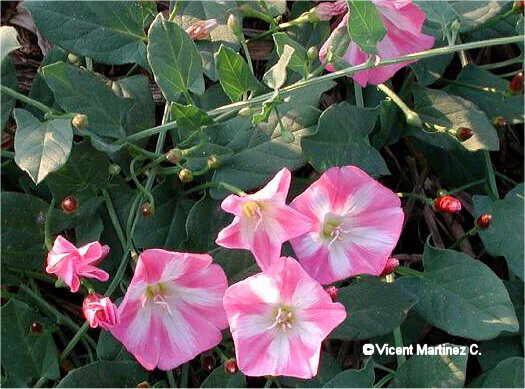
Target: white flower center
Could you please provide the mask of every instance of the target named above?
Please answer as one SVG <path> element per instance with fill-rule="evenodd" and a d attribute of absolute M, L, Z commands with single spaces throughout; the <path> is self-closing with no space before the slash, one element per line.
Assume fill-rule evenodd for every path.
<path fill-rule="evenodd" d="M 331 213 L 327 213 L 324 218 L 323 223 L 322 229 L 320 234 L 322 238 L 328 242 L 328 246 L 330 246 L 336 242 L 344 240 L 346 235 L 351 232 L 347 229 L 345 229 L 345 217 Z"/>
<path fill-rule="evenodd" d="M 149 303 L 151 303 L 161 307 L 166 310 L 171 317 L 172 312 L 166 298 L 170 293 L 169 287 L 164 283 L 159 282 L 159 283 L 147 286 L 142 299 L 142 307 Z"/>
<path fill-rule="evenodd" d="M 292 326 L 295 320 L 295 317 L 291 308 L 286 306 L 279 306 L 273 314 L 274 318 L 273 324 L 267 329 L 277 328 L 283 331 L 286 331 L 292 328 Z"/>

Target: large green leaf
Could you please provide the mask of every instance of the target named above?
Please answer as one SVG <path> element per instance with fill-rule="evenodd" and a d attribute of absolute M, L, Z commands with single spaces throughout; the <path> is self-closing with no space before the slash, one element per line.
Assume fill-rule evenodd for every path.
<path fill-rule="evenodd" d="M 389 173 L 385 162 L 378 151 L 371 146 L 368 137 L 374 127 L 378 114 L 378 109 L 362 108 L 344 102 L 333 106 L 323 112 L 319 120 L 317 131 L 314 135 L 303 138 L 301 143 L 306 157 L 318 171 L 323 171 L 333 166 L 352 165 L 358 166 L 373 176 L 377 176 Z"/>
<path fill-rule="evenodd" d="M 15 109 L 14 114 L 17 125 L 17 130 L 15 134 L 15 161 L 22 170 L 26 171 L 35 183 L 38 184 L 46 178 L 48 174 L 61 168 L 67 161 L 72 148 L 73 134 L 70 119 L 57 119 L 41 122 L 28 111 L 21 109 Z"/>
<path fill-rule="evenodd" d="M 0 62 L 1 72 L 1 80 L 2 84 L 16 91 L 18 90 L 18 85 L 15 69 L 11 60 L 8 56 L 7 58 Z M 3 130 L 16 103 L 16 99 L 13 97 L 4 93 L 1 93 L 0 106 L 1 106 L 0 117 L 0 130 Z"/>
<path fill-rule="evenodd" d="M 477 357 L 481 367 L 485 371 L 491 369 L 503 360 L 512 357 L 523 357 L 523 350 L 519 336 L 501 336 L 495 339 L 484 341 L 479 343 L 479 353 Z"/>
<path fill-rule="evenodd" d="M 339 301 L 345 306 L 349 314 L 343 323 L 332 332 L 331 338 L 352 340 L 363 339 L 385 334 L 400 326 L 406 317 L 408 311 L 417 301 L 416 297 L 404 289 L 399 282 L 387 283 L 378 278 L 369 277 L 351 283 L 350 286 L 339 289 L 338 296 Z"/>
<path fill-rule="evenodd" d="M 491 388 L 523 388 L 524 384 L 524 358 L 520 357 L 512 357 L 502 361 L 495 367 L 484 374 L 478 387 Z"/>
<path fill-rule="evenodd" d="M 99 62 L 110 64 L 117 64 L 136 63 L 142 66 L 146 66 L 144 22 L 145 13 L 139 11 L 145 6 L 139 1 L 109 1 L 105 2 L 75 1 L 53 1 L 49 2 L 33 1 L 25 1 L 24 6 L 29 9 L 38 29 L 46 39 L 78 55 L 90 57 Z"/>
<path fill-rule="evenodd" d="M 334 377 L 326 383 L 324 384 L 323 388 L 359 388 L 372 387 L 375 379 L 375 376 L 372 359 L 370 358 L 365 362 L 365 366 L 361 369 L 351 369 L 345 370 Z"/>
<path fill-rule="evenodd" d="M 148 59 L 156 81 L 168 101 L 176 101 L 180 93 L 186 93 L 190 91 L 199 95 L 203 93 L 205 88 L 203 75 L 202 60 L 200 55 L 195 45 L 186 32 L 174 22 L 167 21 L 162 14 L 159 14 L 151 26 L 148 35 L 149 39 L 147 49 Z"/>
<path fill-rule="evenodd" d="M 60 377 L 57 349 L 49 329 L 45 329 L 40 333 L 34 333 L 30 331 L 32 323 L 36 322 L 42 325 L 42 318 L 25 303 L 12 298 L 0 310 L 2 323 L 1 330 L 2 339 L 1 346 L 1 362 L 3 370 L 7 375 L 16 377 L 27 383 L 40 378 L 56 379 Z"/>
<path fill-rule="evenodd" d="M 103 360 L 133 360 L 133 356 L 127 352 L 123 344 L 116 339 L 109 331 L 101 331 L 99 337 L 97 344 L 96 351 L 98 359 Z"/>
<path fill-rule="evenodd" d="M 58 62 L 41 68 L 42 75 L 53 92 L 58 103 L 65 111 L 82 113 L 88 115 L 88 125 L 83 131 L 88 134 L 92 130 L 96 135 L 119 138 L 126 136 L 124 125 L 125 118 L 132 105 L 129 100 L 119 97 L 112 92 L 101 79 L 93 73 L 62 62 Z"/>
<path fill-rule="evenodd" d="M 203 388 L 242 388 L 246 386 L 246 377 L 239 371 L 233 375 L 226 372 L 223 366 L 219 366 L 212 371 L 205 379 L 202 383 L 200 387 Z"/>
<path fill-rule="evenodd" d="M 135 75 L 133 76 L 120 79 L 114 82 L 112 88 L 118 95 L 127 99 L 131 99 L 132 105 L 127 114 L 124 121 L 125 129 L 128 135 L 144 129 L 150 128 L 155 126 L 155 104 L 152 96 L 148 77 L 141 75 Z"/>
<path fill-rule="evenodd" d="M 515 312 L 507 291 L 501 280 L 483 263 L 473 259 L 467 255 L 456 251 L 434 248 L 427 244 L 423 256 L 425 271 L 421 276 L 402 277 L 398 282 L 419 297 L 419 301 L 414 308 L 424 319 L 434 326 L 452 335 L 478 340 L 492 339 L 499 335 L 502 331 L 517 332 L 519 327 Z"/>
<path fill-rule="evenodd" d="M 255 91 L 260 87 L 259 82 L 251 72 L 249 67 L 245 60 L 236 52 L 230 48 L 223 45 L 222 44 L 216 56 L 217 69 L 221 85 L 226 93 L 232 101 L 239 101 L 247 91 Z"/>
<path fill-rule="evenodd" d="M 465 380 L 468 355 L 414 355 L 398 368 L 398 370 L 390 386 L 395 388 L 400 387 L 410 388 L 429 387 L 433 388 L 440 387 L 458 388 L 463 387 Z M 439 346 L 448 347 L 460 347 L 453 344 L 446 343 Z"/>
<path fill-rule="evenodd" d="M 106 361 L 100 360 L 70 371 L 58 384 L 57 387 L 62 388 L 86 388 L 90 387 L 94 388 L 137 387 L 137 384 L 147 380 L 148 374 L 139 364 L 133 361 Z"/>
<path fill-rule="evenodd" d="M 373 54 L 377 53 L 377 44 L 382 40 L 386 33 L 386 31 L 377 9 L 373 2 L 368 0 L 347 0 L 349 11 L 349 17 L 347 25 L 348 30 L 351 40 L 355 42 L 365 53 Z"/>
<path fill-rule="evenodd" d="M 461 127 L 471 128 L 473 132 L 473 136 L 460 144 L 470 151 L 483 150 L 499 150 L 499 141 L 495 130 L 492 124 L 487 117 L 474 103 L 457 96 L 450 95 L 443 91 L 419 87 L 414 89 L 415 110 L 420 116 L 423 121 L 439 126 L 455 130 Z M 414 135 L 423 140 L 436 146 L 446 149 L 450 149 L 459 142 L 455 137 L 443 132 L 431 132 L 416 129 Z"/>
<path fill-rule="evenodd" d="M 474 196 L 475 216 L 485 213 L 490 213 L 492 217 L 490 224 L 488 228 L 479 232 L 479 235 L 487 251 L 494 256 L 504 256 L 510 269 L 515 275 L 523 279 L 524 267 L 524 243 L 523 239 L 524 231 L 524 192 L 522 183 L 509 192 L 504 199 L 493 201 L 487 196 Z"/>

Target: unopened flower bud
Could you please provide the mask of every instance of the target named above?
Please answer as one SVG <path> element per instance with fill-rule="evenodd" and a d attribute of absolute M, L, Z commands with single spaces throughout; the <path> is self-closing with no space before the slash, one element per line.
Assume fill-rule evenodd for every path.
<path fill-rule="evenodd" d="M 313 61 L 317 59 L 319 54 L 319 52 L 316 46 L 312 46 L 308 49 L 307 53 L 307 57 L 309 61 Z"/>
<path fill-rule="evenodd" d="M 82 308 L 83 313 L 91 328 L 101 327 L 105 329 L 109 329 L 118 324 L 118 313 L 117 308 L 110 298 L 102 296 L 96 293 L 90 293 L 84 300 Z"/>
<path fill-rule="evenodd" d="M 459 127 L 456 132 L 456 136 L 459 141 L 463 142 L 469 139 L 473 136 L 473 132 L 472 129 L 465 127 Z"/>
<path fill-rule="evenodd" d="M 383 270 L 380 276 L 383 277 L 387 276 L 389 274 L 393 273 L 395 270 L 399 265 L 399 261 L 395 258 L 390 257 L 387 261 Z"/>
<path fill-rule="evenodd" d="M 146 217 L 152 216 L 154 213 L 153 208 L 149 202 L 146 202 L 141 205 L 140 209 L 143 216 Z"/>
<path fill-rule="evenodd" d="M 75 114 L 71 121 L 71 125 L 78 130 L 80 130 L 86 127 L 88 123 L 88 116 L 84 114 L 78 113 L 76 114 Z"/>
<path fill-rule="evenodd" d="M 232 14 L 228 17 L 227 21 L 227 25 L 234 35 L 238 37 L 242 35 L 242 28 L 237 17 L 233 14 Z"/>
<path fill-rule="evenodd" d="M 186 33 L 189 35 L 192 40 L 202 40 L 208 38 L 210 34 L 210 32 L 218 26 L 218 23 L 216 19 L 209 19 L 207 20 L 200 20 L 196 22 L 191 25 L 186 29 Z"/>
<path fill-rule="evenodd" d="M 117 164 L 112 164 L 108 166 L 108 171 L 111 176 L 115 176 L 121 173 L 121 167 Z"/>
<path fill-rule="evenodd" d="M 490 226 L 491 218 L 492 220 L 492 215 L 487 213 L 479 216 L 476 220 L 476 225 L 481 229 L 486 229 Z"/>
<path fill-rule="evenodd" d="M 179 174 L 179 178 L 181 182 L 186 183 L 190 182 L 193 180 L 193 176 L 192 171 L 186 168 L 184 168 L 180 170 Z"/>
<path fill-rule="evenodd" d="M 523 73 L 522 71 L 520 72 L 514 76 L 509 85 L 509 93 L 515 95 L 522 94 L 524 89 L 524 80 Z"/>
<path fill-rule="evenodd" d="M 219 167 L 220 165 L 220 161 L 218 157 L 214 155 L 210 155 L 207 159 L 207 165 L 209 169 L 215 169 Z"/>
<path fill-rule="evenodd" d="M 330 296 L 333 302 L 336 302 L 338 299 L 338 288 L 332 285 L 325 288 L 325 290 Z"/>
<path fill-rule="evenodd" d="M 41 334 L 43 329 L 41 324 L 37 322 L 33 322 L 30 327 L 30 331 L 35 334 Z"/>
<path fill-rule="evenodd" d="M 172 148 L 174 149 L 170 149 L 165 155 L 166 159 L 167 160 L 173 164 L 177 164 L 181 160 L 182 156 L 182 150 L 176 148 Z"/>
<path fill-rule="evenodd" d="M 79 66 L 81 62 L 79 57 L 73 53 L 69 53 L 67 57 L 68 62 L 74 65 Z"/>
<path fill-rule="evenodd" d="M 237 373 L 238 371 L 238 367 L 235 359 L 233 358 L 229 359 L 224 363 L 224 369 L 226 373 L 233 375 Z"/>
<path fill-rule="evenodd" d="M 508 126 L 508 122 L 507 121 L 504 117 L 500 116 L 498 117 L 497 117 L 493 120 L 493 124 L 495 127 L 504 128 Z"/>
<path fill-rule="evenodd" d="M 523 0 L 517 0 L 519 1 L 515 1 L 513 5 L 513 10 L 515 13 L 519 13 L 523 14 L 524 12 L 525 5 Z"/>
<path fill-rule="evenodd" d="M 71 214 L 75 212 L 78 208 L 78 202 L 74 196 L 67 196 L 62 200 L 61 204 L 61 208 L 65 214 Z"/>
<path fill-rule="evenodd" d="M 436 198 L 433 203 L 435 210 L 446 213 L 456 213 L 461 211 L 462 207 L 461 202 L 456 198 L 450 195 L 440 197 Z"/>
<path fill-rule="evenodd" d="M 437 192 L 437 197 L 443 197 L 449 194 L 448 193 L 447 191 L 443 189 L 439 189 Z"/>
<path fill-rule="evenodd" d="M 137 383 L 137 388 L 149 388 L 151 387 L 149 383 L 150 382 L 144 381 L 142 382 L 138 384 Z"/>

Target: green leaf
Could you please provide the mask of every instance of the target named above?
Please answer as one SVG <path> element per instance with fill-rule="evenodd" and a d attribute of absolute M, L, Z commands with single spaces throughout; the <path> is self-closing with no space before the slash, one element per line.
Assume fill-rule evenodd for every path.
<path fill-rule="evenodd" d="M 524 192 L 522 183 L 509 192 L 504 199 L 493 201 L 487 196 L 476 196 L 473 198 L 476 216 L 485 213 L 489 213 L 493 216 L 487 229 L 479 231 L 479 235 L 488 253 L 494 256 L 504 256 L 510 269 L 515 275 L 523 279 L 524 267 L 524 243 L 523 239 L 524 229 Z"/>
<path fill-rule="evenodd" d="M 421 59 L 409 65 L 411 66 L 417 77 L 419 86 L 427 86 L 432 84 L 441 78 L 452 61 L 454 57 L 454 53 Z M 436 40 L 433 48 L 444 47 L 448 45 L 440 35 Z M 447 4 L 447 3 L 432 1 L 424 1 L 425 4 Z"/>
<path fill-rule="evenodd" d="M 479 343 L 479 353 L 477 357 L 483 371 L 486 371 L 493 368 L 502 360 L 512 357 L 523 357 L 523 350 L 521 344 L 520 336 L 501 336 L 495 339 L 484 341 Z"/>
<path fill-rule="evenodd" d="M 155 126 L 155 104 L 152 96 L 148 77 L 141 75 L 134 75 L 134 76 L 123 78 L 113 82 L 113 91 L 119 96 L 127 99 L 131 99 L 132 104 L 124 120 L 125 126 L 126 134 L 130 135 L 141 130 L 147 129 Z"/>
<path fill-rule="evenodd" d="M 459 20 L 459 16 L 455 10 L 449 2 L 435 1 L 415 0 L 414 2 L 426 15 L 426 19 L 425 24 L 429 25 L 433 30 L 437 30 L 435 36 L 443 36 L 450 27 L 450 26 L 455 20 Z"/>
<path fill-rule="evenodd" d="M 133 361 L 97 361 L 72 370 L 60 381 L 56 387 L 63 388 L 79 388 L 96 387 L 100 388 L 107 387 L 137 387 L 137 384 L 147 380 L 148 374 L 140 365 Z"/>
<path fill-rule="evenodd" d="M 523 123 L 524 119 L 523 104 L 524 106 L 524 95 L 519 95 L 511 96 L 506 93 L 510 82 L 474 65 L 468 65 L 462 69 L 457 78 L 458 82 L 475 86 L 473 87 L 453 83 L 446 88 L 447 92 L 460 96 L 473 102 L 480 107 L 491 121 L 498 117 L 502 117 L 512 124 Z M 475 89 L 477 88 L 485 88 L 486 90 Z"/>
<path fill-rule="evenodd" d="M 497 134 L 492 124 L 481 110 L 476 105 L 469 101 L 457 96 L 450 95 L 443 91 L 418 87 L 414 89 L 415 110 L 420 116 L 423 121 L 455 130 L 461 127 L 466 127 L 472 129 L 473 135 L 471 138 L 463 142 L 459 142 L 454 136 L 441 132 L 430 133 L 419 129 L 415 130 L 414 135 L 424 141 L 445 149 L 452 149 L 454 144 L 459 143 L 469 151 L 484 150 L 499 150 L 499 142 Z"/>
<path fill-rule="evenodd" d="M 193 105 L 183 105 L 173 102 L 171 105 L 171 112 L 173 119 L 177 121 L 177 125 L 179 137 L 182 140 L 186 139 L 190 134 L 204 126 L 210 125 L 214 123 L 212 119 L 208 116 L 206 112 Z"/>
<path fill-rule="evenodd" d="M 207 143 L 203 143 L 185 150 L 183 154 L 185 161 L 184 166 L 191 170 L 200 170 L 207 167 L 208 157 L 213 156 L 217 157 L 219 161 L 219 166 L 227 162 L 229 158 L 233 155 L 233 151 L 229 148 L 214 144 Z"/>
<path fill-rule="evenodd" d="M 425 387 L 450 387 L 463 387 L 466 375 L 466 368 L 468 355 L 414 355 L 398 368 L 397 372 L 390 386 L 395 388 L 400 387 L 412 388 Z M 441 346 L 448 347 L 460 347 L 450 343 L 446 343 Z"/>
<path fill-rule="evenodd" d="M 260 86 L 258 81 L 251 72 L 249 67 L 245 60 L 236 52 L 230 48 L 223 45 L 222 44 L 216 56 L 217 70 L 219 75 L 219 79 L 222 87 L 233 102 L 241 100 L 244 93 L 257 90 Z"/>
<path fill-rule="evenodd" d="M 350 340 L 363 339 L 385 334 L 400 326 L 410 309 L 417 301 L 416 297 L 404 289 L 399 282 L 387 283 L 378 278 L 368 277 L 355 281 L 347 287 L 339 288 L 338 297 L 339 301 L 345 306 L 349 314 L 343 323 L 332 332 L 331 338 Z"/>
<path fill-rule="evenodd" d="M 146 38 L 144 31 L 144 14 L 136 11 L 141 7 L 139 1 L 110 1 L 101 3 L 95 2 L 62 1 L 54 2 L 27 1 L 24 5 L 31 13 L 38 29 L 43 36 L 55 44 L 81 56 L 92 57 L 95 61 L 110 64 L 117 64 L 136 63 L 146 68 L 145 44 Z M 86 91 L 80 87 L 78 90 Z"/>
<path fill-rule="evenodd" d="M 203 388 L 242 388 L 246 387 L 246 377 L 239 371 L 233 375 L 226 372 L 222 365 L 213 370 L 205 379 L 202 383 L 200 387 Z"/>
<path fill-rule="evenodd" d="M 26 171 L 35 183 L 38 184 L 46 178 L 48 174 L 61 168 L 68 160 L 72 145 L 73 137 L 73 133 L 70 119 L 57 119 L 41 122 L 26 110 L 20 109 L 15 109 L 14 114 L 17 125 L 17 130 L 15 134 L 15 161 L 22 170 Z"/>
<path fill-rule="evenodd" d="M 410 291 L 419 297 L 419 301 L 414 308 L 424 319 L 434 326 L 452 335 L 477 340 L 495 339 L 503 330 L 513 333 L 518 331 L 519 327 L 515 313 L 507 291 L 502 282 L 485 264 L 457 251 L 433 248 L 427 244 L 423 256 L 425 271 L 420 277 L 403 277 L 398 281 Z M 459 314 L 462 320 L 457 320 Z"/>
<path fill-rule="evenodd" d="M 287 75 L 287 68 L 295 50 L 292 46 L 285 45 L 277 63 L 272 67 L 264 74 L 263 79 L 264 83 L 274 90 L 278 90 L 285 83 Z"/>
<path fill-rule="evenodd" d="M 372 358 L 366 360 L 365 365 L 362 369 L 349 369 L 342 372 L 337 375 L 326 383 L 324 384 L 323 388 L 359 388 L 372 387 L 375 379 L 375 376 Z"/>
<path fill-rule="evenodd" d="M 373 176 L 388 174 L 389 172 L 385 162 L 378 151 L 371 146 L 368 137 L 374 127 L 378 114 L 378 109 L 362 108 L 344 102 L 333 106 L 323 112 L 320 118 L 316 134 L 302 139 L 302 145 L 306 157 L 317 170 L 322 171 L 334 166 L 351 165 L 358 166 Z"/>
<path fill-rule="evenodd" d="M 42 318 L 25 303 L 12 298 L 0 310 L 2 323 L 1 330 L 2 341 L 1 346 L 1 363 L 4 371 L 26 382 L 43 377 L 50 379 L 58 379 L 60 375 L 57 349 L 50 331 L 44 328 L 42 333 L 32 333 L 30 329 L 33 322 L 42 323 Z"/>
<path fill-rule="evenodd" d="M 174 101 L 178 99 L 180 93 L 187 93 L 190 91 L 201 96 L 205 88 L 203 75 L 202 60 L 198 51 L 194 44 L 185 31 L 174 22 L 167 21 L 162 14 L 159 14 L 151 26 L 149 31 L 148 38 L 149 39 L 147 49 L 148 59 L 156 81 L 168 101 Z"/>
<path fill-rule="evenodd" d="M 116 360 L 134 360 L 134 357 L 128 353 L 122 343 L 117 340 L 109 331 L 101 331 L 99 337 L 96 349 L 98 359 L 103 360 L 107 360 L 111 361 Z"/>
<path fill-rule="evenodd" d="M 91 131 L 98 135 L 116 138 L 123 138 L 126 134 L 123 124 L 126 116 L 132 105 L 129 100 L 116 96 L 106 85 L 102 80 L 93 73 L 62 62 L 58 62 L 41 68 L 42 75 L 53 92 L 58 103 L 66 112 L 81 113 L 88 115 L 88 126 L 81 131 L 87 134 Z"/>
<path fill-rule="evenodd" d="M 348 30 L 351 40 L 355 42 L 365 53 L 373 54 L 377 53 L 377 44 L 382 40 L 386 33 L 386 31 L 377 9 L 373 2 L 368 0 L 347 0 L 349 11 L 349 17 L 347 25 Z"/>
<path fill-rule="evenodd" d="M 10 52 L 15 50 L 21 47 L 20 43 L 18 41 L 18 34 L 15 28 L 11 26 L 0 26 L 0 64 L 7 57 Z"/>
<path fill-rule="evenodd" d="M 480 387 L 491 388 L 522 388 L 524 383 L 524 358 L 516 357 L 512 357 L 501 362 L 495 367 L 482 376 Z"/>
<path fill-rule="evenodd" d="M 14 66 L 10 58 L 8 57 L 0 62 L 1 72 L 1 76 L 0 76 L 2 84 L 18 92 L 18 83 Z M 16 98 L 13 97 L 4 93 L 0 93 L 1 97 L 0 102 L 1 107 L 0 116 L 0 130 L 3 130 L 16 103 Z"/>
<path fill-rule="evenodd" d="M 289 37 L 287 33 L 281 32 L 273 33 L 273 37 L 278 56 L 283 56 L 285 46 L 291 46 L 294 50 L 289 61 L 288 66 L 290 69 L 300 74 L 304 77 L 309 73 L 309 68 L 308 63 L 307 52 L 305 48 L 299 43 Z"/>
<path fill-rule="evenodd" d="M 259 268 L 256 264 L 253 256 L 249 250 L 226 249 L 222 247 L 218 247 L 208 252 L 214 259 L 215 263 L 219 264 L 227 276 L 230 285 L 246 278 L 260 272 Z"/>

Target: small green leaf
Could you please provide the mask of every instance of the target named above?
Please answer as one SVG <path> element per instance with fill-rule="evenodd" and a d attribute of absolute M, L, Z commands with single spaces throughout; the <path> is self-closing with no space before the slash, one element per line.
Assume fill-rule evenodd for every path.
<path fill-rule="evenodd" d="M 388 174 L 389 172 L 385 162 L 378 151 L 371 146 L 368 137 L 374 127 L 378 114 L 378 109 L 362 108 L 344 102 L 333 106 L 323 112 L 320 118 L 316 134 L 302 139 L 302 145 L 306 157 L 318 171 L 323 171 L 334 166 L 355 165 L 361 168 L 373 176 Z"/>
<path fill-rule="evenodd" d="M 11 26 L 0 26 L 0 64 L 7 57 L 10 52 L 15 50 L 21 47 L 20 43 L 18 41 L 18 34 L 15 28 Z"/>
<path fill-rule="evenodd" d="M 365 361 L 365 366 L 361 369 L 351 369 L 345 370 L 337 375 L 326 383 L 322 388 L 361 388 L 372 387 L 375 379 L 375 376 L 372 359 L 371 358 Z"/>
<path fill-rule="evenodd" d="M 264 74 L 263 79 L 264 83 L 274 90 L 277 90 L 285 83 L 287 75 L 287 68 L 295 50 L 294 48 L 288 45 L 285 45 L 277 63 Z"/>
<path fill-rule="evenodd" d="M 17 125 L 17 130 L 15 136 L 15 161 L 22 170 L 26 171 L 35 183 L 38 184 L 46 178 L 48 174 L 61 168 L 68 160 L 72 145 L 73 135 L 70 119 L 57 119 L 41 122 L 26 110 L 20 109 L 15 109 L 14 114 Z"/>
<path fill-rule="evenodd" d="M 214 123 L 212 118 L 208 116 L 206 112 L 192 105 L 184 105 L 173 102 L 171 105 L 171 112 L 173 119 L 177 121 L 177 126 L 179 134 L 179 138 L 182 140 L 186 139 L 190 134 L 204 126 L 210 125 Z"/>
<path fill-rule="evenodd" d="M 343 323 L 331 333 L 332 338 L 352 340 L 359 339 L 364 339 L 389 333 L 403 322 L 409 309 L 417 302 L 417 298 L 405 290 L 399 282 L 387 283 L 377 278 L 370 277 L 353 282 L 350 286 L 339 289 L 338 296 L 339 301 L 345 306 L 349 314 Z"/>
<path fill-rule="evenodd" d="M 178 99 L 180 93 L 186 93 L 189 91 L 199 95 L 203 94 L 205 88 L 203 74 L 202 59 L 195 45 L 184 30 L 175 23 L 166 20 L 162 14 L 159 14 L 149 29 L 147 51 L 148 55 L 148 59 L 155 78 L 164 95 L 168 101 L 174 101 Z"/>
<path fill-rule="evenodd" d="M 504 199 L 493 201 L 487 196 L 474 196 L 475 216 L 485 213 L 489 213 L 493 216 L 487 229 L 479 231 L 479 235 L 487 251 L 493 256 L 504 256 L 510 269 L 515 275 L 523 279 L 524 267 L 524 261 L 523 257 L 524 247 L 523 235 L 524 233 L 524 192 L 522 183 L 509 192 Z"/>
<path fill-rule="evenodd" d="M 244 93 L 257 90 L 260 86 L 258 81 L 251 72 L 249 67 L 245 60 L 236 52 L 230 48 L 223 45 L 222 44 L 216 56 L 217 70 L 219 75 L 219 79 L 222 87 L 233 102 L 241 100 Z"/>
<path fill-rule="evenodd" d="M 490 388 L 522 388 L 524 383 L 524 358 L 520 357 L 512 357 L 502 361 L 495 367 L 483 375 L 479 387 Z"/>
<path fill-rule="evenodd" d="M 440 387 L 458 388 L 463 387 L 466 375 L 466 368 L 468 355 L 415 355 L 408 359 L 404 364 L 400 366 L 390 386 L 395 388 L 402 387 L 408 388 L 431 387 L 433 388 Z M 452 344 L 446 343 L 439 346 L 448 347 L 462 347 Z"/>
<path fill-rule="evenodd" d="M 219 366 L 212 371 L 201 384 L 200 388 L 242 388 L 246 387 L 246 377 L 239 371 L 233 375 L 226 372 L 223 366 Z"/>
<path fill-rule="evenodd" d="M 373 54 L 377 53 L 377 44 L 382 40 L 386 33 L 386 31 L 377 9 L 373 2 L 368 0 L 347 0 L 349 11 L 349 17 L 347 25 L 350 38 L 366 53 Z"/>
<path fill-rule="evenodd" d="M 136 387 L 140 383 L 147 380 L 148 374 L 139 364 L 133 361 L 106 361 L 100 360 L 70 371 L 58 384 L 56 387 L 61 388 L 66 388 L 111 387 Z"/>
<path fill-rule="evenodd" d="M 289 37 L 287 33 L 280 32 L 273 34 L 273 37 L 278 55 L 281 56 L 283 55 L 285 46 L 291 46 L 294 50 L 289 61 L 288 66 L 292 70 L 300 74 L 304 77 L 309 73 L 308 61 L 307 56 L 307 52 L 305 48 L 299 43 Z"/>
<path fill-rule="evenodd" d="M 410 291 L 419 297 L 419 301 L 414 308 L 424 319 L 434 326 L 452 335 L 477 340 L 491 339 L 497 336 L 503 331 L 514 333 L 519 330 L 519 324 L 509 295 L 502 282 L 485 264 L 457 251 L 434 248 L 427 244 L 423 256 L 425 271 L 421 277 L 402 277 L 398 281 Z M 459 312 L 462 320 L 457 320 Z"/>

